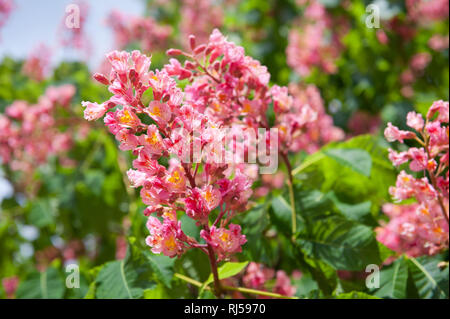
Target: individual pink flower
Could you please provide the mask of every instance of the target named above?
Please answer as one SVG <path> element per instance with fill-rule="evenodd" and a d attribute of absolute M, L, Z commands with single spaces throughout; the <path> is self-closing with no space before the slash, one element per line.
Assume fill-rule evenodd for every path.
<path fill-rule="evenodd" d="M 440 122 L 447 123 L 449 122 L 449 101 L 445 102 L 442 100 L 438 100 L 440 101 L 435 101 L 430 108 L 427 113 L 427 119 L 432 119 L 434 115 L 438 112 L 438 116 L 436 120 Z"/>
<path fill-rule="evenodd" d="M 421 114 L 417 114 L 416 112 L 409 112 L 407 115 L 407 125 L 412 128 L 419 132 L 423 129 L 424 125 L 424 120 Z"/>
<path fill-rule="evenodd" d="M 241 235 L 241 226 L 233 224 L 229 224 L 229 229 L 223 228 L 217 228 L 214 226 L 211 227 L 209 232 L 203 229 L 200 234 L 203 239 L 209 244 L 213 247 L 218 256 L 218 260 L 222 260 L 228 257 L 232 254 L 243 251 L 242 250 L 241 246 L 247 242 L 245 235 Z"/>
<path fill-rule="evenodd" d="M 103 117 L 107 110 L 107 108 L 103 102 L 103 104 L 99 104 L 90 102 L 87 102 L 83 101 L 82 104 L 85 108 L 84 113 L 84 117 L 89 121 L 97 120 L 102 117 Z"/>
<path fill-rule="evenodd" d="M 176 221 L 176 216 L 165 217 L 162 224 L 156 217 L 150 216 L 147 222 L 147 227 L 150 233 L 150 235 L 146 238 L 146 242 L 148 246 L 152 247 L 152 252 L 157 254 L 162 253 L 169 257 L 173 257 L 181 255 L 185 249 L 185 245 L 181 240 L 183 236 L 181 229 L 181 223 Z"/>
<path fill-rule="evenodd" d="M 400 130 L 395 126 L 394 126 L 389 122 L 386 129 L 385 128 L 384 134 L 386 138 L 389 142 L 400 141 L 398 142 L 403 143 L 404 139 L 410 139 L 415 137 L 414 133 L 407 131 Z"/>

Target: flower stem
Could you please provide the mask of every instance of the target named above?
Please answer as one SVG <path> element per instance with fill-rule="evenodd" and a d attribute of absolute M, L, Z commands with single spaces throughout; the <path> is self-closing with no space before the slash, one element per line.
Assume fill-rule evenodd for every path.
<path fill-rule="evenodd" d="M 437 193 L 437 199 L 441 209 L 443 215 L 448 225 L 450 224 L 449 222 L 449 218 L 448 213 L 444 205 L 440 190 L 438 187 L 435 173 L 433 170 L 427 169 L 430 177 L 431 182 L 433 187 Z M 428 159 L 430 159 L 431 158 L 431 154 L 429 146 L 429 140 L 430 142 L 429 136 L 425 135 L 424 138 L 425 141 L 424 144 Z"/>
<path fill-rule="evenodd" d="M 297 229 L 296 222 L 295 198 L 294 196 L 293 183 L 292 168 L 288 158 L 287 154 L 283 153 L 281 153 L 282 158 L 286 166 L 288 173 L 289 178 L 288 179 L 287 183 L 289 191 L 290 202 L 291 206 L 292 231 L 292 238 L 293 240 Z"/>
<path fill-rule="evenodd" d="M 257 290 L 248 288 L 240 287 L 223 286 L 223 289 L 231 291 L 237 291 L 245 293 L 255 294 L 258 295 L 284 299 L 299 299 L 298 297 L 294 297 L 282 295 L 280 294 Z"/>
<path fill-rule="evenodd" d="M 297 297 L 293 297 L 285 296 L 280 294 L 263 291 L 259 290 L 240 287 L 222 286 L 223 291 L 224 290 L 235 291 L 252 294 L 271 297 L 275 298 L 290 299 L 300 299 Z M 198 281 L 184 275 L 175 272 L 174 277 L 178 278 L 193 285 L 198 287 L 202 287 L 203 285 L 202 283 Z M 211 288 L 207 287 L 204 289 L 211 290 L 209 289 Z"/>
<path fill-rule="evenodd" d="M 219 299 L 222 293 L 222 289 L 219 278 L 218 274 L 218 270 L 216 258 L 214 251 L 212 246 L 208 243 L 207 246 L 208 256 L 211 268 L 211 271 L 213 275 L 214 281 L 214 293 Z M 209 232 L 209 229 L 206 230 Z"/>

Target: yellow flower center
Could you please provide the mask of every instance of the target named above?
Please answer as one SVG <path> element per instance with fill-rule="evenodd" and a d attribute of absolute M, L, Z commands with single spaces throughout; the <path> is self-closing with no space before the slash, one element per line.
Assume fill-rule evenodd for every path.
<path fill-rule="evenodd" d="M 176 247 L 176 242 L 174 236 L 172 236 L 168 238 L 165 242 L 165 246 L 170 250 L 174 250 Z"/>
<path fill-rule="evenodd" d="M 133 121 L 133 118 L 128 110 L 125 110 L 119 120 L 120 120 L 121 123 L 124 124 L 130 125 Z"/>
<path fill-rule="evenodd" d="M 171 175 L 169 179 L 168 179 L 170 183 L 175 184 L 179 184 L 182 180 L 180 175 L 178 171 L 174 171 Z"/>
<path fill-rule="evenodd" d="M 150 113 L 153 116 L 161 116 L 161 112 L 160 108 L 156 105 L 155 105 Z"/>
<path fill-rule="evenodd" d="M 227 242 L 228 242 L 230 238 L 230 235 L 228 233 L 224 232 L 218 237 L 222 240 L 220 241 Z"/>
<path fill-rule="evenodd" d="M 158 143 L 159 141 L 158 137 L 156 132 L 153 132 L 152 135 L 147 137 L 146 141 L 150 144 L 154 145 Z"/>
<path fill-rule="evenodd" d="M 245 103 L 243 108 L 242 111 L 244 113 L 249 113 L 251 110 L 251 104 L 247 102 L 248 103 Z"/>

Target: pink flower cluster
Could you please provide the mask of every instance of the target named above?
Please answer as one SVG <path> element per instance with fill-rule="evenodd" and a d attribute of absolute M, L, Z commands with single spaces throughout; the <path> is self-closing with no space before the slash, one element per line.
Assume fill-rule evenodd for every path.
<path fill-rule="evenodd" d="M 441 100 L 433 103 L 429 110 L 425 119 L 419 114 L 410 111 L 407 116 L 407 125 L 416 131 L 403 131 L 389 123 L 385 131 L 385 137 L 389 142 L 398 141 L 402 144 L 406 138 L 417 141 L 421 147 L 410 147 L 407 151 L 399 152 L 389 149 L 389 157 L 395 166 L 399 166 L 405 163 L 409 163 L 410 171 L 423 173 L 424 177 L 418 179 L 402 170 L 397 178 L 396 186 L 389 189 L 390 193 L 397 202 L 413 198 L 418 202 L 407 205 L 386 205 L 383 210 L 391 219 L 387 225 L 378 229 L 378 239 L 392 249 L 416 256 L 422 254 L 433 254 L 448 246 L 449 222 L 449 207 L 448 203 L 449 197 L 449 131 L 448 127 L 449 117 L 449 103 Z"/>
<path fill-rule="evenodd" d="M 341 38 L 346 34 L 349 27 L 347 21 L 340 18 L 334 18 L 327 12 L 325 7 L 317 0 L 307 1 L 307 6 L 302 17 L 295 22 L 295 26 L 289 31 L 289 42 L 286 52 L 288 65 L 292 67 L 299 75 L 304 76 L 309 75 L 313 67 L 317 67 L 322 71 L 326 73 L 335 73 L 337 69 L 335 62 L 343 49 Z"/>
<path fill-rule="evenodd" d="M 22 69 L 22 73 L 34 80 L 39 82 L 43 80 L 49 74 L 50 68 L 51 56 L 52 52 L 50 48 L 44 44 L 40 44 L 32 50 L 27 59 L 23 65 Z"/>
<path fill-rule="evenodd" d="M 123 49 L 128 45 L 132 43 L 139 43 L 140 47 L 146 52 L 158 50 L 165 50 L 167 47 L 167 41 L 172 32 L 172 28 L 169 26 L 162 25 L 150 17 L 128 16 L 117 10 L 113 10 L 110 14 L 107 20 L 107 24 L 113 29 L 116 45 L 119 49 Z"/>
<path fill-rule="evenodd" d="M 134 169 L 128 170 L 128 176 L 133 187 L 141 187 L 140 193 L 143 201 L 148 206 L 144 212 L 148 219 L 147 226 L 150 233 L 146 240 L 154 253 L 160 253 L 172 257 L 181 255 L 187 248 L 196 247 L 206 252 L 212 248 L 217 255 L 219 260 L 227 258 L 232 254 L 241 251 L 241 247 L 246 241 L 238 225 L 230 224 L 232 217 L 246 207 L 247 201 L 251 194 L 251 181 L 239 170 L 233 170 L 226 164 L 216 164 L 210 160 L 214 155 L 212 145 L 221 145 L 225 137 L 216 131 L 222 126 L 207 115 L 199 112 L 202 107 L 200 100 L 195 103 L 186 97 L 187 93 L 181 90 L 172 76 L 174 75 L 173 64 L 164 66 L 163 70 L 149 71 L 151 59 L 137 51 L 131 53 L 114 51 L 106 56 L 113 67 L 109 77 L 97 73 L 94 77 L 100 82 L 109 85 L 109 89 L 114 95 L 107 101 L 101 104 L 84 102 L 86 119 L 95 120 L 105 115 L 104 121 L 106 125 L 119 142 L 121 150 L 131 150 L 137 158 L 133 162 Z M 201 244 L 182 231 L 179 215 L 182 211 L 202 228 L 200 234 L 207 244 Z M 202 157 L 198 159 L 193 159 L 190 151 L 195 147 L 201 147 Z M 152 99 L 149 103 L 144 101 L 143 94 L 151 90 Z M 161 158 L 170 158 L 167 166 L 160 164 Z M 209 220 L 216 214 L 215 222 L 210 227 Z"/>
<path fill-rule="evenodd" d="M 445 248 L 448 243 L 448 225 L 446 226 L 445 220 L 441 218 L 440 207 L 434 202 L 426 209 L 417 203 L 404 205 L 386 204 L 383 207 L 383 211 L 390 219 L 389 223 L 376 229 L 377 235 L 377 240 L 396 252 L 405 253 L 410 256 L 415 257 L 423 255 L 431 255 L 436 253 Z M 445 230 L 447 226 L 447 233 Z"/>
<path fill-rule="evenodd" d="M 206 43 L 211 32 L 215 28 L 220 28 L 223 23 L 223 14 L 222 7 L 213 3 L 213 0 L 182 0 L 181 14 L 182 18 L 180 23 L 181 39 L 188 39 L 189 35 L 194 35 L 199 43 Z M 184 47 L 189 48 L 189 42 L 185 40 Z"/>
<path fill-rule="evenodd" d="M 24 178 L 30 178 L 36 167 L 47 162 L 49 156 L 59 156 L 62 162 L 69 162 L 64 153 L 72 146 L 72 133 L 70 130 L 60 131 L 58 127 L 59 122 L 56 113 L 61 112 L 61 108 L 67 110 L 75 93 L 75 87 L 71 85 L 63 85 L 58 87 L 49 87 L 43 96 L 41 96 L 36 104 L 30 104 L 24 101 L 16 101 L 6 108 L 5 114 L 0 114 L 0 154 L 3 164 L 8 164 L 10 169 L 14 171 L 20 171 Z"/>

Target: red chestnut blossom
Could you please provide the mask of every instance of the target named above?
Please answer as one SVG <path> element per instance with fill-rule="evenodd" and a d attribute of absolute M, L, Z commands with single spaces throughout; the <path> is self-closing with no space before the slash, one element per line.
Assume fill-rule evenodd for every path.
<path fill-rule="evenodd" d="M 222 260 L 230 256 L 230 254 L 236 253 L 242 251 L 241 246 L 247 242 L 245 235 L 241 235 L 241 226 L 233 224 L 229 224 L 229 229 L 221 228 L 217 228 L 214 226 L 211 227 L 209 232 L 202 230 L 200 234 L 203 239 L 209 244 L 214 247 L 218 255 L 218 261 Z"/>
<path fill-rule="evenodd" d="M 448 247 L 449 219 L 449 175 L 448 171 L 449 145 L 448 122 L 449 103 L 441 100 L 433 103 L 429 110 L 425 119 L 419 114 L 411 111 L 407 116 L 407 125 L 417 132 L 401 131 L 389 122 L 384 134 L 389 142 L 397 140 L 403 143 L 403 139 L 414 139 L 420 144 L 420 148 L 412 147 L 405 151 L 399 153 L 389 149 L 389 158 L 396 167 L 408 162 L 411 171 L 424 173 L 425 177 L 417 178 L 403 171 L 398 175 L 395 187 L 390 187 L 389 192 L 397 202 L 413 198 L 418 202 L 406 205 L 398 205 L 386 204 L 382 210 L 391 218 L 390 222 L 377 230 L 379 240 L 390 248 L 399 252 L 404 252 L 412 256 L 427 254 L 432 255 Z"/>
<path fill-rule="evenodd" d="M 415 257 L 423 255 L 432 255 L 445 248 L 448 243 L 448 225 L 441 216 L 440 208 L 435 201 L 432 205 L 425 207 L 416 203 L 407 205 L 384 204 L 383 211 L 390 219 L 389 223 L 376 229 L 377 235 L 377 239 L 389 248 L 397 252 L 404 253 L 410 256 Z"/>
<path fill-rule="evenodd" d="M 86 102 L 85 119 L 92 120 L 98 118 L 105 112 L 104 122 L 119 142 L 121 150 L 131 150 L 137 158 L 133 162 L 134 170 L 127 171 L 132 187 L 142 187 L 140 192 L 143 202 L 148 206 L 144 214 L 149 217 L 147 225 L 150 235 L 146 241 L 154 253 L 160 253 L 172 257 L 179 256 L 188 248 L 197 247 L 205 251 L 209 244 L 221 260 L 239 251 L 246 240 L 240 233 L 240 227 L 229 223 L 234 215 L 245 208 L 251 192 L 249 179 L 239 172 L 226 171 L 229 165 L 216 163 L 211 161 L 214 149 L 210 149 L 210 145 L 223 145 L 224 136 L 213 131 L 221 126 L 209 116 L 198 111 L 199 105 L 188 99 L 171 76 L 173 63 L 160 70 L 149 71 L 150 59 L 136 51 L 131 53 L 114 51 L 107 56 L 113 68 L 110 76 L 96 75 L 96 79 L 103 83 L 108 83 L 110 92 L 114 94 L 109 100 L 101 104 Z M 176 211 L 183 211 L 201 227 L 201 234 L 208 244 L 200 244 L 196 240 L 185 235 L 181 229 L 181 223 L 177 218 Z M 152 89 L 153 100 L 145 106 L 142 101 L 142 96 L 147 89 Z M 158 163 L 158 158 L 174 156 L 166 167 Z M 210 214 L 217 209 L 217 219 L 210 228 L 209 224 Z M 192 151 L 195 147 L 202 151 L 200 158 L 194 158 Z M 154 124 L 144 124 L 144 117 L 153 120 Z M 161 220 L 153 216 L 155 212 Z M 199 165 L 203 166 L 203 170 L 199 170 Z M 123 107 L 116 107 L 119 103 Z"/>

